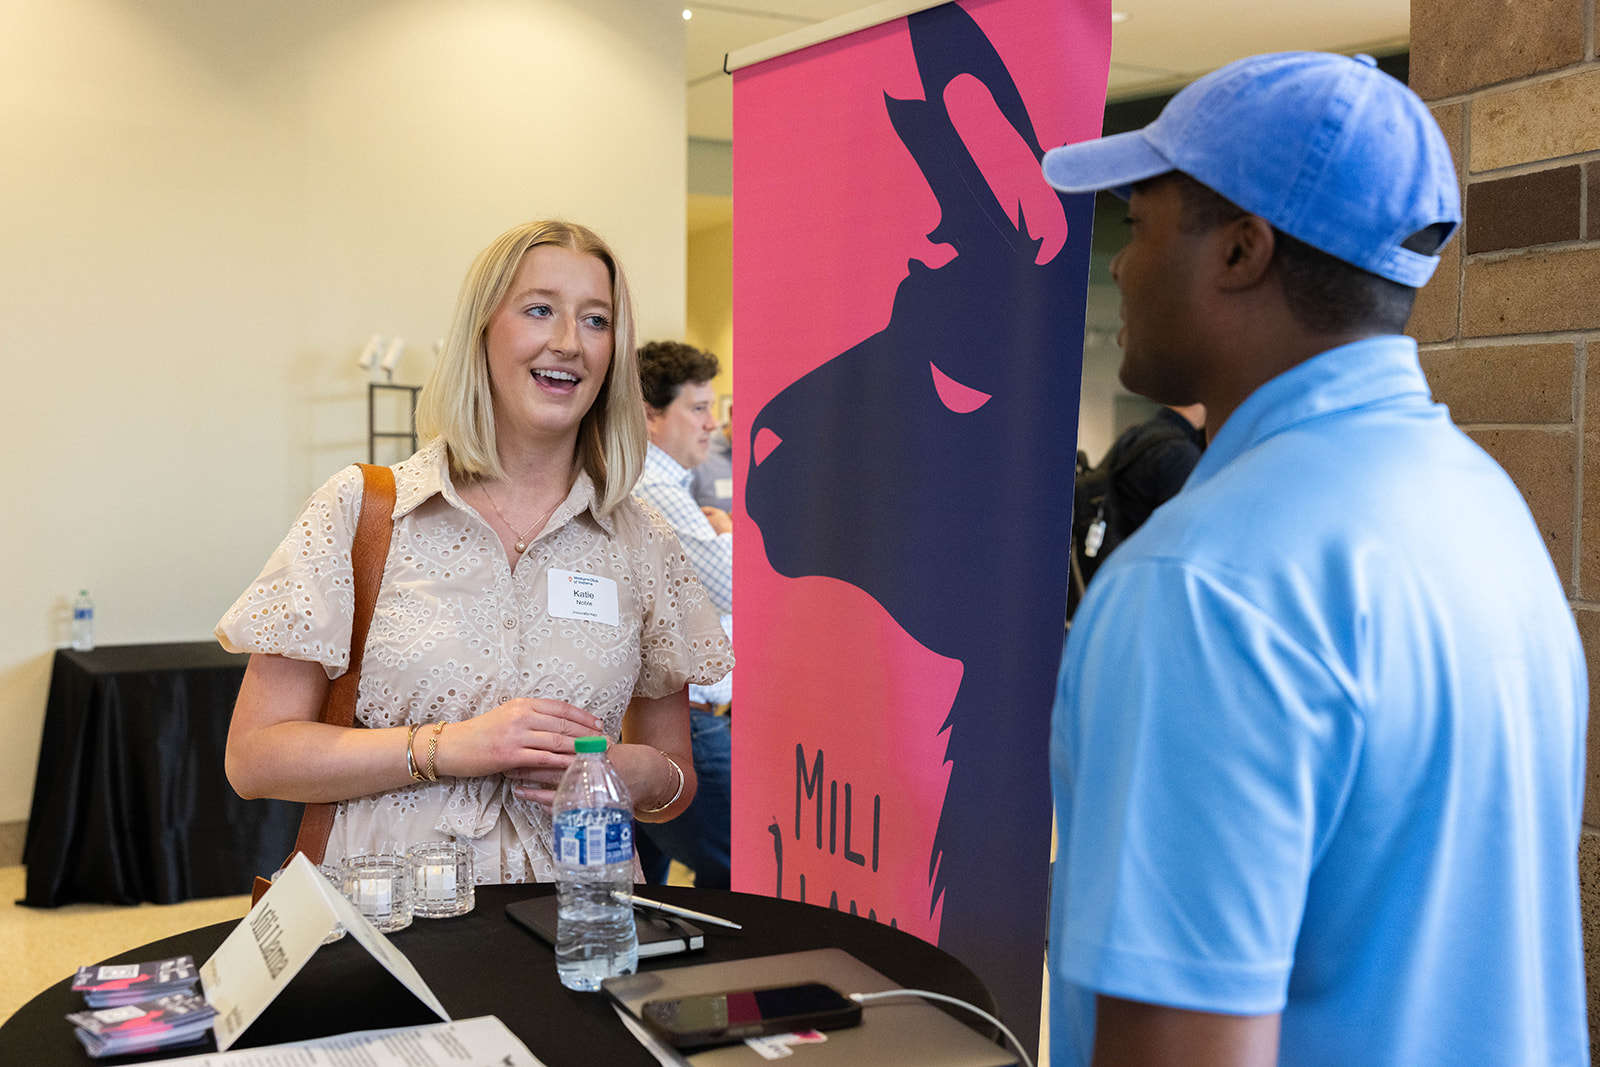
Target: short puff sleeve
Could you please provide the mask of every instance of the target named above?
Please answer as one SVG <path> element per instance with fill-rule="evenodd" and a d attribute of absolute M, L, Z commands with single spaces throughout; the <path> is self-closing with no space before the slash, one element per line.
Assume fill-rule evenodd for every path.
<path fill-rule="evenodd" d="M 618 518 L 642 527 L 635 568 L 647 579 L 640 583 L 643 613 L 640 640 L 641 669 L 634 693 L 645 698 L 659 698 L 676 692 L 690 684 L 709 685 L 721 680 L 735 665 L 730 641 L 721 626 L 719 615 L 684 552 L 670 524 L 652 508 L 630 499 L 623 507 L 638 513 Z"/>
<path fill-rule="evenodd" d="M 331 679 L 340 676 L 348 666 L 354 602 L 351 550 L 363 492 L 360 467 L 353 466 L 343 469 L 313 493 L 297 520 L 258 576 L 221 619 L 213 633 L 228 651 L 271 654 L 321 663 Z"/>

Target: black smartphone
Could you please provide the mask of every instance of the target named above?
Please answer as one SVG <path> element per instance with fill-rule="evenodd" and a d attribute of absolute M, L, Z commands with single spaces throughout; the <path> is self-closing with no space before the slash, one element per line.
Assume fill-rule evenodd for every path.
<path fill-rule="evenodd" d="M 724 992 L 645 1002 L 640 1009 L 645 1022 L 675 1048 L 691 1048 L 735 1043 L 752 1037 L 811 1029 L 819 1030 L 840 1029 L 860 1024 L 861 1006 L 827 985 L 811 983 Z"/>

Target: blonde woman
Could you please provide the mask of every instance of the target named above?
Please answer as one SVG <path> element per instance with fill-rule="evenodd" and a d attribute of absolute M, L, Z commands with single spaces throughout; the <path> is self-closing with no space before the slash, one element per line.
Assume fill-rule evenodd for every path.
<path fill-rule="evenodd" d="M 643 821 L 668 821 L 688 806 L 695 793 L 686 687 L 720 679 L 733 661 L 717 616 L 666 523 L 631 499 L 646 443 L 627 283 L 619 261 L 603 241 L 585 227 L 546 220 L 511 229 L 479 253 L 464 282 L 445 349 L 419 399 L 419 426 L 432 440 L 396 468 L 395 524 L 361 668 L 354 729 L 316 721 L 328 684 L 348 667 L 353 604 L 350 549 L 363 491 L 359 468 L 346 468 L 317 491 L 266 567 L 220 622 L 215 633 L 226 648 L 253 653 L 229 729 L 226 772 L 240 796 L 339 802 L 325 860 L 429 840 L 460 838 L 473 843 L 479 882 L 552 880 L 550 801 L 579 736 L 601 733 L 620 741 L 610 752 Z M 570 574 L 602 593 L 600 619 L 575 617 L 562 587 Z"/>

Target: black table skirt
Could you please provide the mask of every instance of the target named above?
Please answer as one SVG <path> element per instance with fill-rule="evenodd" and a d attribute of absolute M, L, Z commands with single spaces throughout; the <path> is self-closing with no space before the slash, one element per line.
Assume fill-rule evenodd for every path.
<path fill-rule="evenodd" d="M 59 650 L 55 656 L 24 856 L 27 871 L 25 905 L 44 907 L 83 902 L 119 904 L 166 903 L 249 892 L 253 876 L 274 869 L 292 849 L 302 807 L 283 801 L 242 801 L 227 782 L 223 762 L 229 720 L 249 656 L 226 653 L 214 641 L 176 644 L 107 646 L 86 652 Z"/>
<path fill-rule="evenodd" d="M 478 886 L 475 912 L 457 919 L 415 921 L 410 928 L 388 936 L 404 952 L 453 1018 L 497 1015 L 548 1067 L 656 1067 L 656 1062 L 623 1027 L 604 995 L 572 992 L 558 984 L 552 948 L 504 916 L 507 902 L 555 891 L 548 885 Z M 641 970 L 831 947 L 843 948 L 901 985 L 944 993 L 995 1012 L 992 998 L 977 977 L 954 957 L 910 934 L 861 918 L 813 905 L 733 892 L 653 885 L 650 896 L 743 922 L 742 932 L 707 926 L 704 951 L 642 961 Z M 290 986 L 247 1033 L 238 1048 L 359 1030 L 436 1021 L 433 1016 L 408 996 L 351 937 L 321 948 Z M 27 1049 L 30 1067 L 92 1064 L 63 1016 L 84 1006 L 67 979 L 40 993 L 0 1028 L 0 1050 Z M 227 921 L 157 941 L 104 962 L 142 962 L 188 953 L 202 964 L 237 924 Z M 978 1017 L 950 1008 L 951 1015 L 993 1036 Z M 160 1057 L 149 1055 L 97 1062 L 136 1063 Z"/>

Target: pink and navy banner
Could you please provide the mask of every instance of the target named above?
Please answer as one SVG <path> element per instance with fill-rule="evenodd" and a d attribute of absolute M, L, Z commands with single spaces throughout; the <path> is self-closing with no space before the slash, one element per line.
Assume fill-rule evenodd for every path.
<path fill-rule="evenodd" d="M 1092 198 L 1057 195 L 1039 176 L 1044 149 L 1100 135 L 1110 41 L 1109 4 L 1068 0 L 962 0 L 736 71 L 734 87 L 734 329 L 738 350 L 736 556 L 738 685 L 733 786 L 733 887 L 852 911 L 940 944 L 980 975 L 1018 1035 L 1036 1040 L 1047 917 L 1051 809 L 1047 761 L 1050 704 L 1062 645 Z"/>

